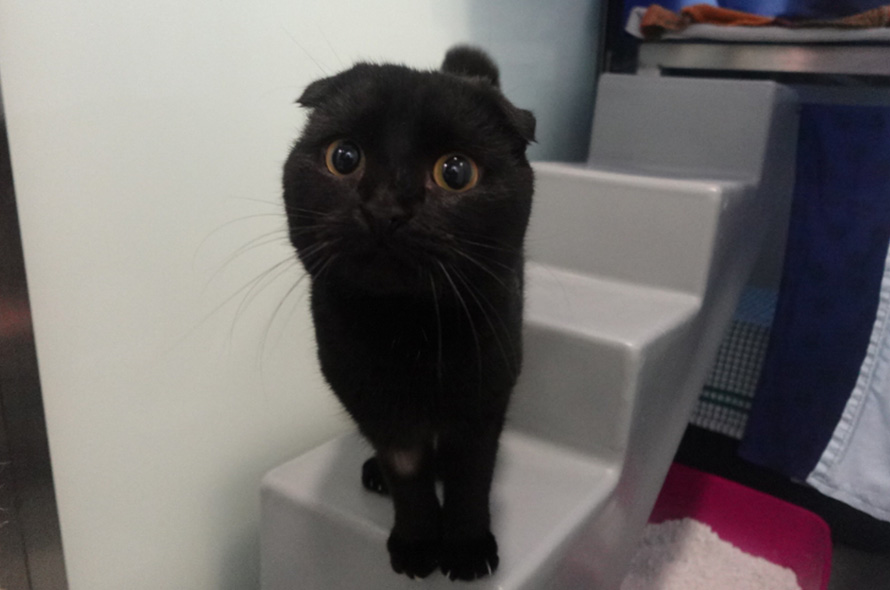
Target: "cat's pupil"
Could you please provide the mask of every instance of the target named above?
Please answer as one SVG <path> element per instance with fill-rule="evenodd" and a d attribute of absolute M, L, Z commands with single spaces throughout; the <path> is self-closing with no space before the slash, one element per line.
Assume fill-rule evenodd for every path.
<path fill-rule="evenodd" d="M 459 155 L 454 155 L 446 160 L 442 165 L 442 178 L 447 185 L 452 189 L 459 190 L 465 187 L 471 182 L 473 175 L 473 170 L 472 165 L 467 158 Z"/>
<path fill-rule="evenodd" d="M 357 168 L 361 159 L 361 154 L 359 148 L 353 142 L 343 141 L 336 146 L 331 154 L 331 163 L 336 171 L 342 174 L 349 174 Z"/>

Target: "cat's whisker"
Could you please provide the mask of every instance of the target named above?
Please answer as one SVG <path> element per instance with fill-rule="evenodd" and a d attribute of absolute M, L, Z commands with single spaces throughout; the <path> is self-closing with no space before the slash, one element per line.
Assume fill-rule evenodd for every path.
<path fill-rule="evenodd" d="M 227 259 L 221 263 L 217 269 L 210 275 L 205 284 L 205 289 L 231 264 L 236 260 L 247 253 L 255 249 L 265 246 L 278 243 L 288 244 L 287 235 L 287 228 L 280 228 L 273 231 L 265 233 L 250 240 L 231 253 Z"/>
<path fill-rule="evenodd" d="M 189 330 L 180 337 L 173 346 L 175 347 L 182 343 L 196 331 L 204 325 L 213 317 L 217 315 L 222 309 L 233 301 L 237 297 L 275 269 L 287 263 L 295 263 L 293 255 L 288 256 L 271 267 L 258 274 L 242 285 L 236 290 L 215 306 L 207 313 Z"/>
<path fill-rule="evenodd" d="M 338 257 L 338 253 L 334 253 L 323 259 L 318 255 L 310 268 L 304 268 L 302 273 L 285 293 L 280 302 L 278 303 L 265 327 L 260 353 L 258 359 L 258 363 L 262 366 L 262 361 L 265 357 L 265 353 L 272 326 L 276 323 L 275 320 L 287 300 L 307 278 L 313 276 L 317 278 L 323 275 Z M 294 311 L 298 305 L 294 304 L 282 323 L 282 327 L 286 327 L 289 323 Z M 323 247 L 315 249 L 315 254 L 320 254 L 326 249 Z M 324 246 L 330 246 L 329 242 L 321 245 Z"/>
<path fill-rule="evenodd" d="M 300 254 L 304 259 L 309 260 L 324 250 L 330 247 L 330 243 L 325 241 L 320 241 L 304 248 L 300 249 Z"/>
<path fill-rule="evenodd" d="M 452 234 L 452 238 L 459 243 L 482 248 L 498 251 L 498 252 L 511 253 L 515 252 L 515 249 L 508 246 L 495 243 L 480 242 L 480 241 L 470 239 L 460 234 Z"/>
<path fill-rule="evenodd" d="M 342 60 L 334 47 L 321 27 L 316 27 L 319 33 L 339 63 L 341 68 L 346 68 L 346 64 Z"/>
<path fill-rule="evenodd" d="M 433 297 L 434 309 L 436 316 L 437 342 L 437 377 L 440 388 L 442 387 L 443 381 L 442 354 L 442 332 L 441 315 L 438 298 L 437 290 L 434 277 L 432 273 L 430 273 L 430 280 L 432 293 Z"/>
<path fill-rule="evenodd" d="M 484 261 L 487 263 L 503 269 L 512 274 L 515 269 L 499 259 L 495 258 L 493 254 L 478 251 L 479 246 L 485 247 L 481 244 L 475 245 L 471 242 L 463 242 L 459 241 L 450 246 L 459 249 L 466 254 L 468 250 L 472 251 L 475 258 L 480 261 Z M 512 256 L 515 256 L 515 251 L 504 249 L 502 251 Z"/>
<path fill-rule="evenodd" d="M 473 256 L 477 261 L 482 262 L 487 265 L 492 265 L 504 270 L 511 275 L 515 273 L 515 268 L 501 261 L 474 251 Z M 466 254 L 466 249 L 462 251 Z"/>
<path fill-rule="evenodd" d="M 299 276 L 285 293 L 271 315 L 265 327 L 260 352 L 258 359 L 258 363 L 262 366 L 262 360 L 265 356 L 266 346 L 272 326 L 275 322 L 275 320 L 283 306 L 285 302 L 292 294 L 303 282 L 309 276 L 310 275 L 305 271 Z M 286 321 L 283 326 L 287 325 Z"/>
<path fill-rule="evenodd" d="M 328 270 L 337 259 L 339 254 L 333 252 L 327 259 L 318 269 L 313 271 L 313 275 L 319 278 L 323 277 L 324 273 Z"/>
<path fill-rule="evenodd" d="M 483 302 L 487 304 L 491 312 L 495 317 L 501 326 L 504 335 L 509 343 L 510 340 L 507 328 L 496 309 L 486 297 L 475 287 L 470 283 L 464 275 L 455 269 L 452 269 L 455 275 L 463 284 L 466 288 L 468 293 L 474 301 L 488 324 L 497 343 L 506 365 L 511 368 L 515 369 L 514 363 L 510 359 L 512 358 L 507 353 L 498 330 L 492 321 L 488 311 L 483 305 Z M 515 357 L 515 350 L 512 350 L 512 344 L 511 349 Z"/>
<path fill-rule="evenodd" d="M 323 215 L 324 212 L 316 210 L 303 207 L 299 207 L 285 203 L 284 206 L 286 212 L 295 213 L 303 213 L 313 215 Z"/>
<path fill-rule="evenodd" d="M 265 271 L 249 283 L 250 287 L 244 295 L 235 312 L 229 335 L 231 341 L 234 337 L 234 332 L 239 318 L 242 312 L 247 309 L 257 295 L 291 268 L 288 264 L 296 264 L 296 259 L 290 256 Z"/>
<path fill-rule="evenodd" d="M 475 265 L 490 276 L 506 290 L 510 291 L 510 289 L 499 276 L 495 274 L 492 270 L 468 254 L 457 248 L 453 248 L 451 252 L 461 257 Z"/>
<path fill-rule="evenodd" d="M 282 201 L 278 200 L 268 200 L 251 197 L 242 196 L 238 195 L 233 195 L 227 198 L 233 200 L 247 201 L 253 203 L 257 203 L 274 207 L 280 209 L 283 205 Z"/>
<path fill-rule="evenodd" d="M 435 240 L 434 245 L 432 249 L 440 249 L 444 246 L 450 252 L 455 252 L 462 256 L 469 257 L 470 255 L 460 246 L 469 246 L 472 251 L 478 248 L 483 248 L 515 255 L 515 248 L 503 247 L 468 239 L 456 233 L 450 233 Z M 479 258 L 480 258 L 513 274 L 514 270 L 511 266 L 482 253 L 474 251 L 473 263 L 480 264 Z M 419 231 L 426 235 L 433 236 L 437 234 L 436 229 L 425 223 L 417 222 L 417 227 Z M 486 268 L 489 272 L 491 269 Z"/>
<path fill-rule="evenodd" d="M 436 262 L 451 287 L 463 309 L 467 318 L 477 354 L 478 384 L 481 388 L 482 380 L 482 359 L 481 348 L 472 315 L 466 303 L 457 286 L 454 282 L 444 264 L 440 261 L 436 260 Z"/>
<path fill-rule="evenodd" d="M 295 36 L 282 25 L 279 26 L 285 33 L 295 44 L 304 54 L 308 59 L 314 63 L 324 76 L 329 76 L 330 74 L 320 63 L 319 61 L 315 59 L 309 51 L 299 42 Z"/>
<path fill-rule="evenodd" d="M 323 211 L 302 207 L 298 207 L 283 201 L 271 201 L 249 197 L 239 196 L 233 196 L 232 199 L 246 201 L 271 206 L 282 210 L 278 213 L 269 213 L 263 215 L 279 215 L 286 217 L 286 212 L 301 213 L 306 213 L 314 215 L 322 215 Z"/>
<path fill-rule="evenodd" d="M 221 231 L 233 225 L 254 219 L 268 217 L 279 217 L 284 219 L 284 213 L 261 213 L 259 214 L 253 214 L 240 217 L 230 220 L 226 222 L 209 232 L 201 241 L 195 249 L 192 261 L 193 269 L 201 252 L 209 240 Z M 286 227 L 282 227 L 278 230 L 286 230 Z"/>

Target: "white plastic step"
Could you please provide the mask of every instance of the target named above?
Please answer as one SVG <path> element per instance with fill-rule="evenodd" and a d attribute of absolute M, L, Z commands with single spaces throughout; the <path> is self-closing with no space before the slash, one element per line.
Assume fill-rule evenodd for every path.
<path fill-rule="evenodd" d="M 705 289 L 719 221 L 726 209 L 750 202 L 754 186 L 751 182 L 713 178 L 683 179 L 627 173 L 581 164 L 551 163 L 535 163 L 536 185 L 536 203 L 526 242 L 529 257 L 536 262 L 568 269 L 607 280 L 614 280 L 701 295 Z"/>
<path fill-rule="evenodd" d="M 662 372 L 682 370 L 689 362 L 687 348 L 674 346 L 689 333 L 701 305 L 700 298 L 685 293 L 609 280 L 530 262 L 526 268 L 525 352 L 523 372 L 512 397 L 508 423 L 521 430 L 604 459 L 618 461 L 627 445 L 628 427 L 645 371 L 652 371 L 654 364 L 667 363 Z"/>
<path fill-rule="evenodd" d="M 385 544 L 393 519 L 392 501 L 362 488 L 360 480 L 361 464 L 372 452 L 357 434 L 347 434 L 269 472 L 263 480 L 263 548 L 262 589 L 267 590 L 294 590 L 297 579 L 300 589 L 352 589 L 383 590 L 416 589 L 419 583 L 392 573 Z M 493 527 L 499 543 L 500 567 L 493 576 L 473 583 L 477 589 L 536 589 L 552 572 L 568 540 L 572 538 L 613 490 L 618 476 L 614 467 L 573 451 L 508 429 L 502 437 L 491 500 Z M 436 571 L 421 584 L 425 588 L 455 588 L 454 584 Z"/>
<path fill-rule="evenodd" d="M 668 77 L 643 77 L 619 74 L 605 74 L 599 77 L 597 88 L 597 106 L 594 117 L 588 164 L 594 167 L 614 165 L 641 174 L 650 174 L 678 178 L 742 179 L 756 183 L 773 181 L 777 155 L 793 157 L 793 142 L 784 133 L 791 131 L 794 140 L 798 105 L 794 91 L 769 81 Z M 787 162 L 779 160 L 779 165 L 785 169 Z"/>

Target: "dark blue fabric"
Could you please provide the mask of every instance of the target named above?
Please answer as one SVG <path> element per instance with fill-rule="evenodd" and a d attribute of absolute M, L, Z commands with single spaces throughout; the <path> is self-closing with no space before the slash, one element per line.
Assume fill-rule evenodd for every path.
<path fill-rule="evenodd" d="M 740 452 L 744 458 L 802 480 L 809 474 L 825 448 L 853 388 L 868 345 L 878 303 L 879 289 L 890 233 L 890 108 L 825 105 L 804 105 L 801 115 L 797 173 L 783 276 L 770 343 Z"/>
<path fill-rule="evenodd" d="M 777 4 L 781 3 L 787 6 L 777 13 L 769 13 L 768 16 L 783 16 L 791 18 L 820 19 L 843 17 L 862 12 L 887 4 L 887 0 L 788 0 L 784 2 L 774 2 Z M 738 0 L 732 4 L 744 5 L 748 3 L 744 0 Z M 737 9 L 744 10 L 742 7 Z"/>

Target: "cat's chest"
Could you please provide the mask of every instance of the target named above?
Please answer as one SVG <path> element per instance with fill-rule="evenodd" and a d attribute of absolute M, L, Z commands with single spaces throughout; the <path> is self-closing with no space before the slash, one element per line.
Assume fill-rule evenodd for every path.
<path fill-rule="evenodd" d="M 312 303 L 320 358 L 327 373 L 345 382 L 370 381 L 408 387 L 426 387 L 466 381 L 465 373 L 483 363 L 486 355 L 485 335 L 478 320 L 467 314 L 466 309 L 437 304 L 433 301 L 409 301 L 395 298 L 368 302 L 340 302 L 318 299 Z"/>
<path fill-rule="evenodd" d="M 452 347 L 462 348 L 461 341 L 472 336 L 460 323 L 451 310 L 438 308 L 434 303 L 411 301 L 401 298 L 379 298 L 369 301 L 344 301 L 322 296 L 313 300 L 313 313 L 320 342 L 336 350 L 336 355 L 344 357 L 365 356 L 379 359 L 389 357 L 395 361 L 408 360 L 419 360 L 432 351 L 438 353 Z"/>

